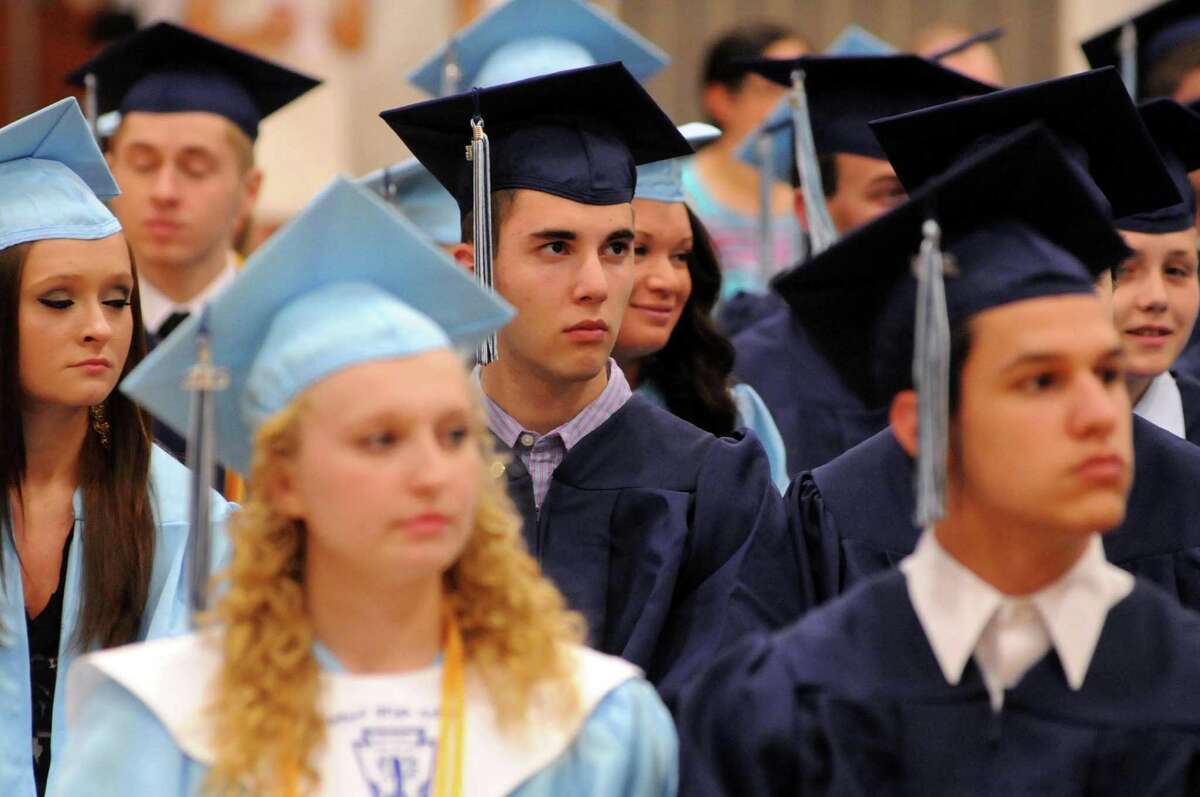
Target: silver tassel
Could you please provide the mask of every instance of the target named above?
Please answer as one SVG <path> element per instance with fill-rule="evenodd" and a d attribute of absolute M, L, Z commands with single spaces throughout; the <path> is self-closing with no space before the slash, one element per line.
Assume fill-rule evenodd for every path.
<path fill-rule="evenodd" d="M 1120 67 L 1121 77 L 1131 97 L 1136 100 L 1138 96 L 1137 53 L 1138 46 L 1136 26 L 1131 22 L 1127 22 L 1121 29 L 1118 41 L 1118 48 L 1120 59 Z"/>
<path fill-rule="evenodd" d="M 445 97 L 458 93 L 461 79 L 461 71 L 457 59 L 457 43 L 453 38 L 448 46 L 441 77 L 440 96 Z"/>
<path fill-rule="evenodd" d="M 792 87 L 790 101 L 794 133 L 795 154 L 807 215 L 810 243 L 810 256 L 816 256 L 836 242 L 838 236 L 826 206 L 805 89 L 805 77 L 802 70 L 796 70 L 791 73 Z"/>
<path fill-rule="evenodd" d="M 85 91 L 83 112 L 88 125 L 94 137 L 99 141 L 100 137 L 98 127 L 98 84 L 96 74 L 89 73 L 84 76 L 84 85 Z"/>
<path fill-rule="evenodd" d="M 755 143 L 759 165 L 758 259 L 760 283 L 764 287 L 769 284 L 774 271 L 772 236 L 772 204 L 774 181 L 774 160 L 771 136 L 764 132 Z"/>
<path fill-rule="evenodd" d="M 211 570 L 211 557 L 210 496 L 215 465 L 215 400 L 212 393 L 225 389 L 229 383 L 228 370 L 214 365 L 211 359 L 207 307 L 202 312 L 196 340 L 196 364 L 188 371 L 185 381 L 185 388 L 192 396 L 186 457 L 187 465 L 191 471 L 190 512 L 191 531 L 187 545 L 187 553 L 189 584 L 189 605 L 193 612 L 203 612 L 208 606 L 208 586 Z"/>
<path fill-rule="evenodd" d="M 912 372 L 918 399 L 918 451 L 916 464 L 914 525 L 918 528 L 928 528 L 944 517 L 949 416 L 950 333 L 944 281 L 947 260 L 940 248 L 941 230 L 936 221 L 926 220 L 922 228 L 923 238 L 915 267 L 917 294 L 915 336 Z"/>
<path fill-rule="evenodd" d="M 471 120 L 472 140 L 467 155 L 473 167 L 474 272 L 478 282 L 489 292 L 493 290 L 492 215 L 491 204 L 490 159 L 489 139 L 485 132 L 482 118 L 477 115 Z M 494 332 L 480 343 L 477 350 L 477 362 L 481 365 L 488 365 L 497 359 L 497 339 Z"/>

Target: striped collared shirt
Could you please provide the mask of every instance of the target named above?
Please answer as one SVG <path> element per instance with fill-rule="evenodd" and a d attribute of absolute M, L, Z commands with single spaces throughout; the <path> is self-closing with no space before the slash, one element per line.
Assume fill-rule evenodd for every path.
<path fill-rule="evenodd" d="M 573 447 L 584 437 L 596 429 L 625 404 L 633 393 L 619 366 L 610 358 L 608 362 L 608 381 L 602 393 L 570 420 L 541 436 L 526 429 L 481 390 L 489 428 L 501 441 L 515 452 L 529 473 L 532 481 L 536 508 L 540 511 L 554 471 Z M 477 366 L 473 375 L 478 383 L 480 370 Z"/>

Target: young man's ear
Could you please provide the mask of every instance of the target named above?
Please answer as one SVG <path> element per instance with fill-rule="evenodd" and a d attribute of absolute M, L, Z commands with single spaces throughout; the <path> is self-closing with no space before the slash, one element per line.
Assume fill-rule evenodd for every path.
<path fill-rule="evenodd" d="M 904 450 L 912 457 L 916 457 L 918 447 L 917 443 L 918 426 L 917 393 L 913 390 L 906 390 L 897 394 L 892 400 L 889 411 L 889 426 L 893 435 Z"/>
<path fill-rule="evenodd" d="M 450 253 L 455 261 L 469 273 L 474 273 L 474 248 L 473 244 L 465 243 L 459 243 L 450 248 Z"/>
<path fill-rule="evenodd" d="M 721 126 L 730 114 L 730 107 L 732 103 L 732 93 L 728 87 L 717 81 L 704 86 L 701 93 L 701 103 L 708 117 Z"/>

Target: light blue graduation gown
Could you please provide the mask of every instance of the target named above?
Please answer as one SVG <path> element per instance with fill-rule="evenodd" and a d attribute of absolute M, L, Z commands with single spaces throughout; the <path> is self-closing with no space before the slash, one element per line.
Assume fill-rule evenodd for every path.
<path fill-rule="evenodd" d="M 73 675 L 86 697 L 71 713 L 72 736 L 62 764 L 61 777 L 50 785 L 49 797 L 66 797 L 86 793 L 119 794 L 123 797 L 190 797 L 200 795 L 208 767 L 183 749 L 194 742 L 181 742 L 144 700 L 90 662 L 84 660 Z M 558 795 L 593 795 L 597 797 L 673 797 L 678 787 L 678 747 L 673 721 L 652 686 L 640 677 L 622 680 L 598 700 L 567 747 L 545 766 L 524 777 L 508 794 L 523 797 L 552 797 Z M 129 658 L 144 657 L 136 666 L 162 668 L 164 663 L 184 658 L 201 664 L 167 688 L 168 693 L 189 689 L 211 666 L 203 654 L 161 656 L 143 646 L 131 646 L 126 654 L 125 676 L 140 684 L 145 682 L 128 669 Z M 324 786 L 342 797 L 375 797 L 391 787 L 369 781 L 365 774 Z M 477 794 L 481 787 L 494 792 L 496 785 L 471 778 L 468 770 L 464 795 Z M 202 694 L 184 709 L 187 727 L 194 730 L 190 717 L 207 700 Z M 340 671 L 334 658 L 318 647 L 318 660 L 328 672 Z M 429 670 L 417 675 L 436 691 L 440 671 Z M 471 769 L 473 719 L 468 714 L 467 769 Z M 432 778 L 433 761 L 424 759 L 425 774 Z M 380 705 L 386 704 L 391 686 L 380 693 Z M 161 701 L 162 689 L 151 687 L 159 697 L 148 699 Z M 397 709 L 390 707 L 388 716 L 398 716 Z M 367 682 L 366 689 L 382 689 Z M 374 729 L 385 737 L 389 730 Z M 378 753 L 387 759 L 386 748 Z"/>
<path fill-rule="evenodd" d="M 768 459 L 772 481 L 781 493 L 786 493 L 790 483 L 788 475 L 786 451 L 781 434 L 769 410 L 757 392 L 749 384 L 737 383 L 730 390 L 737 412 L 735 428 L 748 428 L 755 433 L 763 447 Z M 635 391 L 662 407 L 666 407 L 664 398 L 656 388 L 644 384 Z"/>
<path fill-rule="evenodd" d="M 3 581 L 0 585 L 0 745 L 0 794 L 4 797 L 32 797 L 36 794 L 31 755 L 32 698 L 30 692 L 29 654 L 21 570 L 8 529 L 0 528 L 0 546 L 3 558 Z M 152 450 L 150 469 L 150 494 L 156 529 L 154 560 L 139 639 L 146 640 L 182 633 L 188 631 L 188 582 L 184 559 L 189 530 L 190 471 L 156 446 Z M 89 544 L 80 491 L 74 495 L 74 541 L 69 552 L 64 588 L 59 654 L 52 719 L 50 784 L 54 783 L 58 760 L 66 745 L 66 674 L 77 653 L 71 647 L 79 615 L 83 545 Z M 229 547 L 224 532 L 224 520 L 231 506 L 214 491 L 211 512 L 214 530 L 213 563 L 225 563 Z"/>

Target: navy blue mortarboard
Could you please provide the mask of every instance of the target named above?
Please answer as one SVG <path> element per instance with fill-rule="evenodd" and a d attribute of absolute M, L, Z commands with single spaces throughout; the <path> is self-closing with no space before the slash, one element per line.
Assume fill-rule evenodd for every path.
<path fill-rule="evenodd" d="M 776 286 L 823 353 L 857 394 L 875 407 L 911 383 L 911 356 L 896 355 L 895 347 L 912 347 L 916 287 L 911 264 L 922 242 L 922 224 L 932 218 L 941 226 L 942 247 L 953 257 L 954 275 L 944 278 L 949 324 L 993 307 L 1038 296 L 1092 291 L 1094 278 L 1129 254 L 1096 198 L 1047 129 L 1035 124 L 999 138 L 911 193 L 907 202 L 851 233 L 813 260 L 776 280 Z"/>
<path fill-rule="evenodd" d="M 1200 168 L 1200 114 L 1168 98 L 1157 98 L 1141 103 L 1138 108 L 1141 117 L 1156 145 L 1165 166 L 1183 200 L 1174 205 L 1117 219 L 1114 224 L 1118 229 L 1144 233 L 1159 234 L 1181 231 L 1195 226 L 1196 210 L 1196 196 L 1187 174 Z"/>
<path fill-rule="evenodd" d="M 438 181 L 417 159 L 411 158 L 404 161 L 375 171 L 358 179 L 358 183 L 371 189 L 402 213 L 417 227 L 439 245 L 453 245 L 461 242 L 461 223 L 458 206 L 454 199 Z"/>
<path fill-rule="evenodd" d="M 670 62 L 666 54 L 635 31 L 584 0 L 509 0 L 454 35 L 448 43 L 409 73 L 409 81 L 431 95 L 438 96 L 455 93 L 471 86 L 488 87 L 559 71 L 620 60 L 638 80 L 647 80 Z"/>
<path fill-rule="evenodd" d="M 886 56 L 804 56 L 797 59 L 759 59 L 754 62 L 754 70 L 778 83 L 790 86 L 792 70 L 801 69 L 805 72 L 805 90 L 808 97 L 809 114 L 817 155 L 846 153 L 886 160 L 886 156 L 868 126 L 870 120 L 993 91 L 993 87 L 911 54 Z M 757 167 L 761 162 L 753 143 L 762 135 L 772 139 L 772 159 L 777 179 L 790 183 L 795 158 L 793 123 L 786 96 L 738 150 L 738 158 Z"/>
<path fill-rule="evenodd" d="M 187 433 L 189 408 L 184 382 L 194 362 L 198 336 L 208 332 L 212 364 L 228 371 L 229 387 L 215 394 L 216 452 L 221 464 L 249 474 L 255 429 L 308 387 L 335 372 L 365 362 L 403 357 L 477 340 L 507 322 L 512 313 L 506 304 L 481 290 L 468 275 L 404 219 L 369 190 L 337 177 L 306 209 L 251 256 L 235 281 L 208 305 L 205 313 L 192 315 L 123 380 L 121 389 L 178 433 Z"/>
<path fill-rule="evenodd" d="M 1110 205 L 1114 218 L 1174 205 L 1181 199 L 1142 120 L 1114 69 L 1106 68 L 1008 89 L 874 121 L 870 125 L 902 183 L 910 191 L 949 168 L 951 164 L 989 138 L 1009 132 L 1032 122 L 1042 122 L 1056 134 L 1078 166 L 1084 169 Z"/>
<path fill-rule="evenodd" d="M 994 141 L 911 194 L 908 202 L 862 227 L 775 283 L 818 349 L 869 407 L 884 404 L 898 391 L 915 384 L 918 396 L 918 452 L 915 484 L 916 526 L 929 526 L 944 515 L 950 393 L 951 333 L 955 325 L 987 309 L 1044 296 L 1092 293 L 1095 276 L 1121 262 L 1129 252 L 1109 221 L 1107 209 L 1050 133 L 1040 126 L 1031 126 Z"/>
<path fill-rule="evenodd" d="M 1081 45 L 1090 65 L 1094 68 L 1109 66 L 1119 67 L 1124 81 L 1131 94 L 1140 98 L 1147 97 L 1147 78 L 1153 67 L 1177 47 L 1191 40 L 1200 39 L 1200 8 L 1194 0 L 1168 0 L 1088 39 Z"/>
<path fill-rule="evenodd" d="M 884 56 L 803 56 L 793 59 L 753 59 L 750 68 L 778 84 L 793 87 L 793 75 L 802 76 L 801 86 L 784 98 L 783 117 L 773 115 L 748 136 L 738 157 L 761 168 L 763 158 L 768 157 L 778 179 L 789 182 L 795 165 L 810 213 L 809 228 L 814 252 L 818 252 L 837 236 L 824 204 L 817 159 L 820 155 L 847 153 L 883 160 L 887 159 L 867 124 L 871 119 L 992 91 L 993 87 L 911 54 Z M 764 136 L 770 141 L 769 152 L 762 152 Z"/>
<path fill-rule="evenodd" d="M 112 111 L 164 113 L 198 111 L 214 113 L 229 119 L 254 141 L 261 120 L 320 84 L 317 80 L 260 57 L 167 22 L 159 22 L 114 43 L 68 75 L 68 83 L 86 88 L 94 78 L 98 114 Z"/>
<path fill-rule="evenodd" d="M 693 150 L 638 81 L 619 62 L 567 71 L 423 102 L 382 112 L 381 116 L 428 170 L 455 196 L 464 215 L 473 208 L 472 164 L 464 157 L 464 147 L 472 142 L 472 118 L 482 118 L 491 143 L 490 189 L 528 189 L 556 195 L 579 203 L 601 205 L 627 203 L 633 198 L 637 165 L 690 154 Z"/>
<path fill-rule="evenodd" d="M 651 163 L 638 167 L 635 198 L 670 203 L 682 203 L 686 201 L 683 185 L 682 172 L 685 156 Z M 691 146 L 698 148 L 719 138 L 722 134 L 719 129 L 706 123 L 694 122 L 679 126 L 679 131 Z"/>
<path fill-rule="evenodd" d="M 108 237 L 121 231 L 119 222 L 101 200 L 117 196 L 120 192 L 74 98 L 68 97 L 0 129 L 0 243 L 0 250 L 19 244 L 48 239 L 69 239 L 92 240 Z"/>

